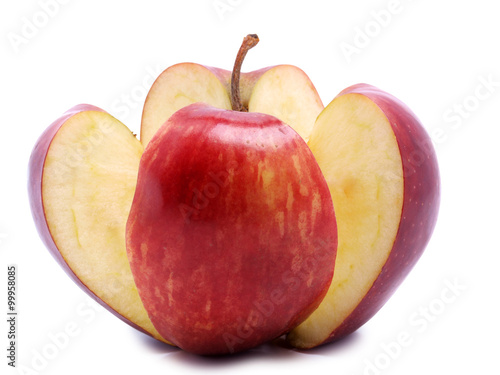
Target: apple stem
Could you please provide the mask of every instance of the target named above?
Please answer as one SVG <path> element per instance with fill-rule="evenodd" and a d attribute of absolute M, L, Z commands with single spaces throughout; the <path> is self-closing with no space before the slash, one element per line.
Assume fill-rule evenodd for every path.
<path fill-rule="evenodd" d="M 248 51 L 259 43 L 259 37 L 255 34 L 248 34 L 243 40 L 242 44 L 238 52 L 234 65 L 231 78 L 231 100 L 232 110 L 243 112 L 248 112 L 248 108 L 244 107 L 241 100 L 239 83 L 242 64 L 245 57 Z"/>

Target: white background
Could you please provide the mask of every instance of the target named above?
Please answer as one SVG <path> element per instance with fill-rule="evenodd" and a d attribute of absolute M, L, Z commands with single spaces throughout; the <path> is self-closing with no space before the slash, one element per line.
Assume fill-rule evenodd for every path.
<path fill-rule="evenodd" d="M 37 1 L 2 1 L 0 8 L 0 166 L 0 315 L 0 360 L 1 374 L 30 373 L 12 370 L 6 366 L 6 264 L 19 265 L 19 319 L 18 364 L 32 369 L 38 353 L 49 353 L 51 357 L 31 373 L 56 374 L 250 373 L 389 374 L 448 374 L 496 373 L 499 344 L 498 299 L 500 248 L 497 240 L 499 231 L 500 91 L 500 25 L 495 1 L 401 0 L 395 8 L 390 0 L 364 1 L 303 1 L 225 0 L 179 1 L 68 0 L 48 15 Z M 346 340 L 303 353 L 268 344 L 232 358 L 200 358 L 159 344 L 128 327 L 92 301 L 73 284 L 48 253 L 37 235 L 30 213 L 26 188 L 27 164 L 32 147 L 43 130 L 62 113 L 77 103 L 91 103 L 108 111 L 138 133 L 144 95 L 159 71 L 175 63 L 189 61 L 230 69 L 241 40 L 248 33 L 257 33 L 262 42 L 248 54 L 243 71 L 286 62 L 300 67 L 311 77 L 326 106 L 341 89 L 359 82 L 370 83 L 399 97 L 415 111 L 434 138 L 442 176 L 442 199 L 439 221 L 424 255 L 394 296 L 373 319 Z M 77 332 L 55 355 L 50 349 L 52 335 L 62 332 L 69 323 Z M 411 343 L 397 352 L 393 344 L 405 331 Z M 348 44 L 359 49 L 348 58 L 341 48 Z M 38 24 L 36 31 L 26 29 L 26 21 Z M 360 31 L 370 33 L 369 40 L 361 40 Z M 18 36 L 26 39 L 19 45 L 11 41 Z M 226 10 L 218 12 L 214 5 L 226 4 Z M 394 348 L 392 357 L 386 355 L 387 347 Z M 455 283 L 455 294 L 446 288 Z M 455 298 L 442 300 L 442 293 Z M 391 18 L 380 16 L 392 10 Z"/>

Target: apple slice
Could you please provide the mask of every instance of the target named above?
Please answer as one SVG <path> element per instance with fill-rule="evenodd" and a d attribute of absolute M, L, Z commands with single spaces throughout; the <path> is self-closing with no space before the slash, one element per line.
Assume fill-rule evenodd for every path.
<path fill-rule="evenodd" d="M 262 74 L 253 87 L 251 95 L 249 99 L 248 108 L 250 112 L 259 112 L 275 116 L 285 123 L 289 125 L 307 142 L 316 120 L 317 116 L 320 114 L 324 107 L 320 98 L 314 86 L 307 75 L 300 69 L 291 65 L 279 65 L 269 69 Z M 250 81 L 250 73 L 243 77 Z"/>
<path fill-rule="evenodd" d="M 226 89 L 216 73 L 217 71 L 199 64 L 191 63 L 182 63 L 171 66 L 161 73 L 152 86 L 145 101 L 142 118 L 140 140 L 145 147 L 162 124 L 167 121 L 174 112 L 190 104 L 197 102 L 204 102 L 218 108 L 227 109 L 231 109 L 231 103 Z"/>
<path fill-rule="evenodd" d="M 324 108 L 321 100 L 314 86 L 306 74 L 299 68 L 289 65 L 278 65 L 247 73 L 242 73 L 240 79 L 241 101 L 244 107 L 251 112 L 259 112 L 272 115 L 289 125 L 306 140 L 312 129 L 317 116 Z M 181 63 L 170 67 L 160 74 L 152 86 L 146 100 L 143 112 L 141 128 L 141 143 L 146 146 L 158 129 L 179 109 L 196 102 L 202 102 L 221 109 L 231 109 L 231 72 L 218 68 L 208 67 L 193 63 Z"/>
<path fill-rule="evenodd" d="M 34 147 L 29 164 L 29 195 L 32 212 L 39 233 L 47 248 L 71 278 L 94 299 L 128 324 L 158 339 L 164 341 L 153 326 L 143 306 L 136 288 L 127 258 L 125 243 L 125 228 L 135 189 L 139 163 L 144 148 L 127 127 L 99 108 L 88 105 L 79 105 L 71 109 L 47 128 Z"/>
<path fill-rule="evenodd" d="M 346 89 L 329 104 L 318 118 L 308 143 L 328 183 L 336 213 L 338 229 L 338 250 L 334 276 L 329 291 L 319 307 L 308 319 L 287 335 L 292 346 L 300 348 L 310 348 L 345 337 L 369 320 L 386 302 L 406 276 L 421 255 L 430 237 L 436 221 L 439 203 L 439 178 L 436 158 L 430 139 L 414 114 L 402 103 L 392 96 L 372 86 L 361 84 Z"/>

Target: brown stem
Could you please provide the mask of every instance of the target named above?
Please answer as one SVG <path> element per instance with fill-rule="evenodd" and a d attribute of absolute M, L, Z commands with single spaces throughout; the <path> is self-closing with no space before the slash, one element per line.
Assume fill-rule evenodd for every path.
<path fill-rule="evenodd" d="M 245 57 L 248 51 L 256 45 L 258 44 L 259 40 L 258 36 L 255 34 L 250 34 L 245 37 L 239 50 L 236 58 L 232 73 L 231 80 L 231 101 L 232 109 L 236 111 L 246 112 L 249 110 L 244 107 L 241 100 L 239 83 L 242 64 Z"/>

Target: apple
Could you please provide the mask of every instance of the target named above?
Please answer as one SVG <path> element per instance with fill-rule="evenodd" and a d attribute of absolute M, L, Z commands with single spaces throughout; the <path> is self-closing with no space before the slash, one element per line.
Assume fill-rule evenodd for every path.
<path fill-rule="evenodd" d="M 308 143 L 328 183 L 336 212 L 338 229 L 338 252 L 333 280 L 327 295 L 317 310 L 304 322 L 289 333 L 287 339 L 294 346 L 300 348 L 310 348 L 345 337 L 369 320 L 385 303 L 404 279 L 420 257 L 430 238 L 437 219 L 440 195 L 440 181 L 436 156 L 430 139 L 414 113 L 404 104 L 393 96 L 370 85 L 358 84 L 344 90 L 327 106 L 317 119 Z"/>
<path fill-rule="evenodd" d="M 139 163 L 143 150 L 142 145 L 124 125 L 107 113 L 94 106 L 83 104 L 70 109 L 48 127 L 38 140 L 33 150 L 29 163 L 29 179 L 28 186 L 31 209 L 38 232 L 47 248 L 73 281 L 98 302 L 128 324 L 160 340 L 164 341 L 151 323 L 143 306 L 134 283 L 127 257 L 125 243 L 125 227 L 135 188 Z"/>
<path fill-rule="evenodd" d="M 73 280 L 92 297 L 130 325 L 162 341 L 199 354 L 219 354 L 239 352 L 286 333 L 291 346 L 305 349 L 342 339 L 363 325 L 384 305 L 417 262 L 429 240 L 437 219 L 440 189 L 438 165 L 432 143 L 415 114 L 397 98 L 373 86 L 361 84 L 344 89 L 325 109 L 312 83 L 303 71 L 291 65 L 279 65 L 241 74 L 243 58 L 259 39 L 249 34 L 240 49 L 232 72 L 192 63 L 177 64 L 165 70 L 154 83 L 144 104 L 140 143 L 123 124 L 95 106 L 82 105 L 72 108 L 46 130 L 35 146 L 30 160 L 29 191 L 32 213 L 44 243 Z"/>
<path fill-rule="evenodd" d="M 132 273 L 144 306 L 152 322 L 162 337 L 189 352 L 205 355 L 233 353 L 248 349 L 278 337 L 298 325 L 319 306 L 332 280 L 337 244 L 335 215 L 329 189 L 321 171 L 305 141 L 289 126 L 272 115 L 216 108 L 205 103 L 194 103 L 175 112 L 150 140 L 140 161 L 137 185 L 126 228 L 126 245 Z M 241 54 L 256 44 L 254 36 L 247 36 L 236 61 L 242 62 Z"/>
<path fill-rule="evenodd" d="M 431 236 L 437 217 L 439 202 L 439 175 L 436 157 L 431 141 L 420 122 L 407 106 L 391 95 L 369 85 L 362 84 L 353 86 L 343 91 L 324 109 L 311 81 L 299 68 L 287 65 L 279 65 L 241 74 L 241 82 L 233 83 L 238 76 L 240 66 L 236 63 L 232 74 L 225 70 L 184 62 L 166 69 L 153 84 L 145 103 L 141 128 L 141 142 L 146 146 L 161 125 L 177 110 L 196 101 L 201 101 L 222 109 L 231 109 L 234 93 L 232 85 L 241 87 L 241 103 L 245 110 L 273 115 L 294 128 L 308 144 L 327 181 L 336 212 L 339 241 L 334 277 L 327 295 L 316 311 L 304 322 L 289 333 L 287 338 L 292 345 L 301 348 L 310 348 L 345 337 L 368 321 L 384 304 L 400 284 L 418 260 Z"/>

